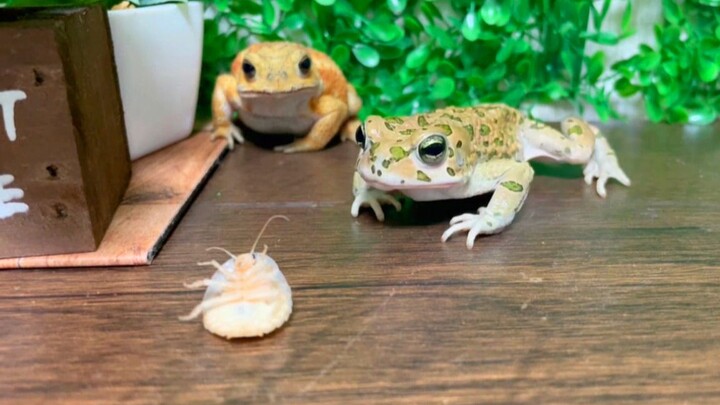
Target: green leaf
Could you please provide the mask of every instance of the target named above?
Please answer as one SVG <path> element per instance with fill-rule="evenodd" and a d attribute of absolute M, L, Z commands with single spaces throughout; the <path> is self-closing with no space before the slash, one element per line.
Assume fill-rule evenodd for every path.
<path fill-rule="evenodd" d="M 452 95 L 455 90 L 456 85 L 454 80 L 448 77 L 442 77 L 435 82 L 432 88 L 430 95 L 431 98 L 436 100 L 445 99 Z"/>
<path fill-rule="evenodd" d="M 544 86 L 541 90 L 552 100 L 559 100 L 567 96 L 567 92 L 559 82 L 553 81 Z"/>
<path fill-rule="evenodd" d="M 272 0 L 263 0 L 263 23 L 269 27 L 274 27 L 275 23 L 275 17 L 276 15 Z"/>
<path fill-rule="evenodd" d="M 498 26 L 504 26 L 509 21 L 510 17 L 510 13 L 508 8 L 503 6 L 503 4 L 499 4 L 497 0 L 486 0 L 483 5 L 480 11 L 481 16 L 483 20 L 489 25 Z"/>
<path fill-rule="evenodd" d="M 402 14 L 405 9 L 407 5 L 407 0 L 387 0 L 387 4 L 389 9 L 395 14 L 398 15 Z"/>
<path fill-rule="evenodd" d="M 280 9 L 284 12 L 286 12 L 291 11 L 293 6 L 294 0 L 276 0 L 277 3 Z M 228 1 L 226 0 L 221 0 L 224 1 Z M 217 0 L 216 0 L 216 2 L 217 4 Z"/>
<path fill-rule="evenodd" d="M 596 33 L 585 33 L 581 34 L 581 38 L 584 38 L 602 45 L 616 45 L 619 41 L 619 36 L 616 34 L 608 32 L 598 32 Z"/>
<path fill-rule="evenodd" d="M 595 94 L 592 95 L 586 100 L 591 104 L 595 110 L 598 116 L 601 121 L 607 121 L 609 118 L 617 116 L 609 105 L 609 99 L 607 95 L 604 91 L 600 90 Z"/>
<path fill-rule="evenodd" d="M 680 102 L 680 98 L 685 96 L 685 90 L 675 81 L 667 83 L 667 84 L 663 83 L 665 94 L 663 97 L 663 101 L 665 105 L 672 105 Z"/>
<path fill-rule="evenodd" d="M 412 16 L 405 16 L 404 19 L 404 24 L 407 31 L 414 34 L 417 34 L 423 31 L 423 28 L 419 21 L 414 17 Z"/>
<path fill-rule="evenodd" d="M 303 28 L 305 24 L 305 19 L 302 15 L 293 13 L 294 14 L 287 14 L 281 23 L 279 29 L 284 30 L 291 30 L 289 31 L 299 30 Z"/>
<path fill-rule="evenodd" d="M 672 123 L 686 123 L 689 117 L 688 112 L 684 107 L 680 106 L 674 106 L 666 111 L 667 120 Z"/>
<path fill-rule="evenodd" d="M 480 73 L 473 73 L 468 77 L 467 82 L 470 87 L 479 88 L 485 87 L 486 83 L 486 81 L 484 75 Z"/>
<path fill-rule="evenodd" d="M 684 124 L 688 122 L 689 114 L 686 108 L 679 106 L 675 106 L 667 110 L 666 115 L 666 121 L 670 123 L 682 123 Z"/>
<path fill-rule="evenodd" d="M 432 56 L 429 60 L 426 65 L 426 70 L 433 73 L 436 71 L 442 59 L 436 56 Z"/>
<path fill-rule="evenodd" d="M 526 77 L 527 79 L 526 81 L 531 84 L 534 82 L 534 73 L 532 63 L 530 58 L 527 58 L 518 63 L 515 67 L 516 74 L 522 75 L 522 77 Z"/>
<path fill-rule="evenodd" d="M 694 125 L 708 125 L 713 123 L 717 118 L 718 112 L 709 106 L 702 106 L 688 111 L 688 115 L 687 122 Z"/>
<path fill-rule="evenodd" d="M 659 94 L 664 97 L 671 93 L 673 90 L 672 85 L 668 82 L 662 80 L 658 80 L 655 82 L 655 86 Z"/>
<path fill-rule="evenodd" d="M 707 58 L 701 57 L 699 63 L 698 69 L 701 80 L 707 83 L 715 81 L 720 73 L 720 66 L 716 62 L 711 60 Z"/>
<path fill-rule="evenodd" d="M 472 42 L 478 39 L 480 32 L 480 26 L 475 9 L 475 3 L 472 3 L 465 17 L 461 30 L 463 36 L 468 40 Z"/>
<path fill-rule="evenodd" d="M 333 0 L 315 0 L 316 3 L 321 5 L 324 6 L 332 6 L 337 1 Z"/>
<path fill-rule="evenodd" d="M 507 39 L 502 46 L 500 50 L 497 54 L 495 60 L 500 63 L 502 63 L 509 59 L 514 51 L 515 45 L 515 41 L 512 39 Z"/>
<path fill-rule="evenodd" d="M 458 45 L 458 41 L 453 36 L 449 35 L 446 30 L 437 26 L 431 24 L 426 26 L 425 25 L 425 30 L 431 37 L 435 39 L 442 48 L 446 50 L 450 50 L 455 49 Z"/>
<path fill-rule="evenodd" d="M 682 10 L 675 0 L 663 0 L 663 13 L 666 20 L 671 24 L 676 25 L 680 24 L 683 18 Z"/>
<path fill-rule="evenodd" d="M 670 77 L 677 77 L 679 72 L 678 65 L 677 61 L 671 60 L 662 63 L 662 67 L 663 71 L 667 73 Z"/>
<path fill-rule="evenodd" d="M 640 70 L 645 71 L 653 71 L 659 67 L 662 58 L 660 54 L 656 52 L 650 52 L 644 53 L 641 57 L 639 65 Z"/>
<path fill-rule="evenodd" d="M 345 45 L 340 44 L 333 47 L 330 56 L 338 65 L 343 66 L 347 64 L 350 58 L 350 49 Z"/>
<path fill-rule="evenodd" d="M 639 56 L 635 55 L 629 59 L 617 62 L 611 66 L 611 69 L 619 73 L 624 77 L 628 79 L 633 78 L 638 69 L 637 66 L 637 61 L 639 60 Z"/>
<path fill-rule="evenodd" d="M 598 51 L 588 60 L 587 71 L 587 79 L 591 84 L 595 84 L 599 78 L 603 71 L 604 67 L 604 61 L 605 55 L 602 51 Z"/>
<path fill-rule="evenodd" d="M 653 76 L 651 72 L 643 71 L 641 71 L 638 76 L 638 80 L 639 84 L 645 87 L 649 86 L 652 84 L 653 80 Z"/>
<path fill-rule="evenodd" d="M 366 25 L 367 33 L 371 38 L 381 42 L 392 42 L 401 38 L 404 34 L 403 29 L 394 23 L 381 21 L 373 22 Z"/>
<path fill-rule="evenodd" d="M 430 50 L 428 45 L 424 44 L 410 52 L 407 56 L 405 62 L 406 67 L 414 69 L 419 67 L 425 63 L 428 58 L 430 54 Z"/>
<path fill-rule="evenodd" d="M 573 73 L 577 71 L 580 66 L 575 55 L 568 50 L 563 50 L 560 55 L 560 58 L 565 68 L 568 72 Z"/>
<path fill-rule="evenodd" d="M 230 0 L 216 0 L 214 3 L 215 7 L 216 7 L 218 12 L 221 13 L 222 13 L 228 10 L 228 1 Z"/>
<path fill-rule="evenodd" d="M 621 25 L 621 32 L 623 37 L 633 31 L 632 25 L 632 0 L 627 0 L 627 4 L 622 16 Z"/>
<path fill-rule="evenodd" d="M 489 68 L 485 72 L 485 79 L 486 83 L 493 83 L 501 79 L 506 75 L 507 69 L 506 65 L 502 64 L 498 64 L 496 63 Z"/>
<path fill-rule="evenodd" d="M 400 84 L 404 86 L 408 86 L 410 84 L 415 80 L 415 76 L 411 70 L 406 67 L 404 67 L 399 70 L 398 76 L 400 80 Z M 408 90 L 407 87 L 403 89 L 402 94 L 406 95 Z"/>
<path fill-rule="evenodd" d="M 715 35 L 718 40 L 720 40 L 720 25 L 718 25 L 718 26 L 715 30 Z"/>
<path fill-rule="evenodd" d="M 352 51 L 357 60 L 363 65 L 369 68 L 374 68 L 379 64 L 380 60 L 380 56 L 376 49 L 370 46 L 363 44 L 355 44 L 352 49 Z"/>
<path fill-rule="evenodd" d="M 521 23 L 525 23 L 531 16 L 529 0 L 516 0 L 512 3 L 514 3 L 514 8 L 513 15 L 517 21 Z"/>
<path fill-rule="evenodd" d="M 646 111 L 649 119 L 653 122 L 660 122 L 663 118 L 664 115 L 659 103 L 659 98 L 657 94 L 651 91 L 646 94 L 644 99 L 645 103 Z"/>
<path fill-rule="evenodd" d="M 502 98 L 503 102 L 511 106 L 518 106 L 521 101 L 526 95 L 527 90 L 525 85 L 522 83 L 518 83 L 520 84 L 514 86 L 504 93 Z"/>
<path fill-rule="evenodd" d="M 437 70 L 438 74 L 446 76 L 452 76 L 457 77 L 458 75 L 456 66 L 446 59 L 447 60 L 442 60 L 438 65 Z"/>
<path fill-rule="evenodd" d="M 432 2 L 428 1 L 423 1 L 421 5 L 421 11 L 427 18 L 431 22 L 436 19 L 442 20 L 442 13 L 438 9 Z"/>
<path fill-rule="evenodd" d="M 681 29 L 676 26 L 667 26 L 662 29 L 657 29 L 656 34 L 660 47 L 672 47 L 673 45 L 677 46 L 677 44 L 681 39 Z"/>

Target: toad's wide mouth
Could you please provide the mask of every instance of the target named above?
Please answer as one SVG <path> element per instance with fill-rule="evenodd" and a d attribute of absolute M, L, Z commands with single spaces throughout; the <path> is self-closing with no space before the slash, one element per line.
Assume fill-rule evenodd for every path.
<path fill-rule="evenodd" d="M 319 88 L 319 86 L 313 86 L 309 87 L 305 87 L 289 89 L 273 90 L 244 90 L 240 88 L 238 90 L 239 95 L 243 98 L 280 98 L 298 95 L 306 95 L 311 96 L 315 94 Z"/>
<path fill-rule="evenodd" d="M 365 182 L 371 187 L 383 191 L 423 190 L 438 190 L 451 188 L 457 184 L 457 182 L 440 181 L 429 183 L 413 180 L 402 182 L 401 180 L 389 178 L 387 182 L 382 180 L 375 175 L 358 170 L 358 172 Z"/>

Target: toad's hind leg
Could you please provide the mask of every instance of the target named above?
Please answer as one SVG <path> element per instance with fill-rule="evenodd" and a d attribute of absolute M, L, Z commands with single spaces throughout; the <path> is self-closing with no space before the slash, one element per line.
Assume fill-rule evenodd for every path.
<path fill-rule="evenodd" d="M 549 157 L 555 160 L 568 163 L 581 164 L 588 162 L 593 152 L 595 136 L 590 125 L 580 119 L 570 118 L 563 121 L 561 125 L 561 132 L 541 122 L 530 119 L 524 120 L 519 129 L 519 138 L 523 147 L 523 160 L 530 160 L 539 157 Z"/>
<path fill-rule="evenodd" d="M 584 172 L 586 184 L 592 184 L 592 179 L 597 178 L 596 192 L 602 197 L 606 196 L 605 184 L 609 178 L 614 178 L 626 186 L 630 186 L 630 180 L 620 167 L 615 153 L 597 128 L 580 119 L 570 118 L 563 121 L 561 125 L 562 133 L 538 121 L 527 119 L 520 125 L 518 137 L 522 144 L 523 150 L 523 160 L 529 160 L 539 157 L 548 157 L 561 162 L 576 164 L 584 164 Z"/>

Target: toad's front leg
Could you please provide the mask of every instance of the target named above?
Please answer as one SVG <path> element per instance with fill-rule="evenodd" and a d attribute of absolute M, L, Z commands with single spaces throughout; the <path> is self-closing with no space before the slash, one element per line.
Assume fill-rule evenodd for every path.
<path fill-rule="evenodd" d="M 355 197 L 351 209 L 351 213 L 353 217 L 358 217 L 361 206 L 368 205 L 372 209 L 379 221 L 384 221 L 384 214 L 381 204 L 390 204 L 394 206 L 397 211 L 400 211 L 401 205 L 399 201 L 393 196 L 383 191 L 372 188 L 364 181 L 360 175 L 356 172 L 354 175 L 353 184 L 353 193 Z"/>
<path fill-rule="evenodd" d="M 238 92 L 236 79 L 232 75 L 224 74 L 217 77 L 212 99 L 212 122 L 213 126 L 212 139 L 223 138 L 227 140 L 229 148 L 233 149 L 235 140 L 239 143 L 245 142 L 241 132 L 232 122 L 233 111 L 240 108 L 241 104 L 241 100 Z"/>
<path fill-rule="evenodd" d="M 313 109 L 320 117 L 315 123 L 307 135 L 289 144 L 276 147 L 275 150 L 287 153 L 310 151 L 315 151 L 323 149 L 339 131 L 341 126 L 348 118 L 348 105 L 335 97 L 329 95 L 325 95 L 320 97 L 314 105 Z"/>
<path fill-rule="evenodd" d="M 442 242 L 447 241 L 453 234 L 463 231 L 468 231 L 466 243 L 468 249 L 472 249 L 476 237 L 480 234 L 492 234 L 500 232 L 511 223 L 517 213 L 521 208 L 527 195 L 534 173 L 528 162 L 517 162 L 508 160 L 501 162 L 509 167 L 498 177 L 494 193 L 487 207 L 482 207 L 478 210 L 478 214 L 464 214 L 454 217 L 450 222 L 451 226 L 442 234 Z M 476 173 L 485 173 L 483 166 L 476 168 Z"/>

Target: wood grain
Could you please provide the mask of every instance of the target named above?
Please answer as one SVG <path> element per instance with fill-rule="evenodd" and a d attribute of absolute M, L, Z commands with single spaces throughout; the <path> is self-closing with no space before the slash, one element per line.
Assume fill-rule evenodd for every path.
<path fill-rule="evenodd" d="M 150 264 L 195 197 L 216 167 L 226 147 L 225 141 L 211 142 L 208 133 L 202 133 L 133 162 L 133 174 L 128 189 L 104 238 L 96 252 L 0 259 L 0 269 L 145 265 Z"/>
<path fill-rule="evenodd" d="M 634 185 L 630 189 L 611 183 L 604 201 L 570 169 L 559 170 L 540 165 L 524 210 L 505 233 L 480 239 L 469 252 L 460 238 L 439 242 L 448 218 L 471 203 L 409 206 L 410 214 L 395 216 L 381 225 L 366 211 L 356 220 L 349 215 L 355 146 L 347 143 L 315 154 L 281 155 L 245 144 L 228 155 L 151 267 L 0 272 L 0 403 L 141 403 L 500 404 L 566 403 L 571 404 L 713 404 L 720 403 L 720 293 L 719 264 L 720 139 L 712 127 L 685 134 L 679 127 L 621 124 L 604 127 Z M 224 256 L 204 249 L 218 245 L 236 252 L 247 252 L 265 220 L 272 214 L 287 214 L 292 221 L 271 223 L 263 239 L 293 288 L 294 312 L 286 326 L 266 338 L 229 342 L 206 333 L 200 322 L 178 322 L 201 299 L 202 292 L 185 290 L 181 283 L 208 276 L 213 270 L 194 263 Z M 430 220 L 411 217 L 432 212 Z"/>

